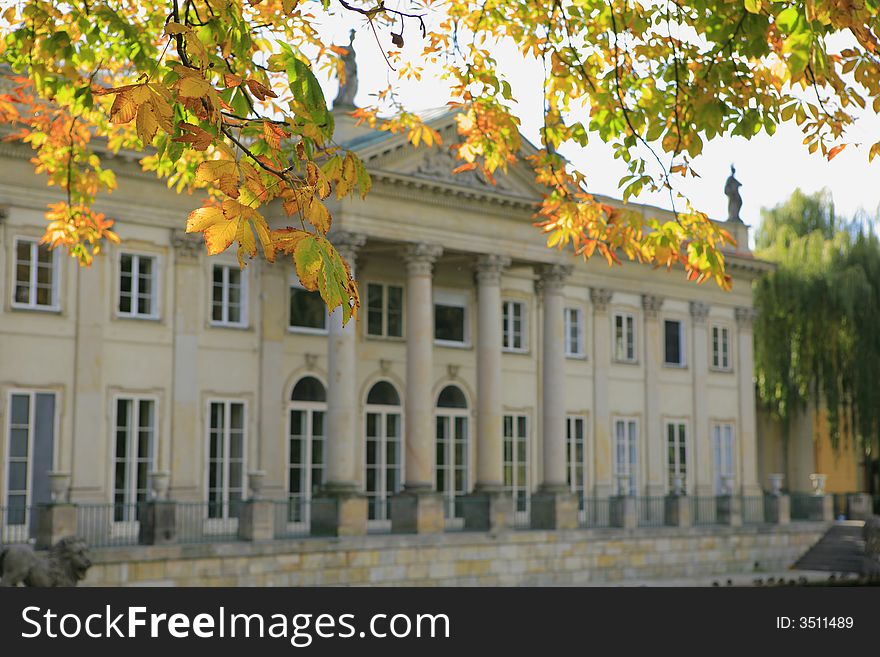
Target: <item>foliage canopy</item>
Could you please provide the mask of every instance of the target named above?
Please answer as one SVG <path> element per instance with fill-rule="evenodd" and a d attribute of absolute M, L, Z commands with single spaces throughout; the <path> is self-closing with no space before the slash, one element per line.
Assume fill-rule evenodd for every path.
<path fill-rule="evenodd" d="M 690 206 L 667 222 L 598 204 L 586 190 L 585 174 L 572 169 L 558 151 L 564 145 L 583 146 L 595 132 L 627 163 L 629 174 L 619 182 L 625 199 L 646 188 L 668 188 L 674 204 L 675 176 L 697 175 L 690 165 L 706 141 L 720 135 L 752 136 L 790 120 L 802 126 L 807 148 L 833 158 L 840 150 L 855 107 L 880 107 L 880 61 L 877 57 L 878 0 L 675 0 L 414 0 L 391 6 L 379 0 L 21 0 L 3 12 L 0 62 L 11 68 L 13 85 L 0 95 L 0 122 L 16 126 L 11 136 L 33 145 L 36 169 L 66 191 L 66 200 L 49 206 L 46 239 L 88 264 L 104 239 L 116 240 L 111 220 L 92 210 L 96 194 L 117 186 L 106 151 L 146 151 L 142 163 L 178 189 L 205 188 L 210 194 L 210 204 L 191 213 L 186 229 L 203 232 L 209 253 L 218 253 L 236 243 L 242 265 L 260 249 L 270 262 L 280 252 L 292 255 L 304 286 L 319 290 L 330 308 L 343 304 L 347 320 L 360 304 L 349 268 L 325 237 L 333 221 L 325 200 L 370 192 L 370 179 L 360 159 L 333 143 L 334 123 L 316 75 L 335 71 L 342 79 L 345 49 L 324 41 L 319 26 L 328 14 L 341 14 L 344 21 L 365 21 L 399 79 L 420 79 L 427 67 L 440 67 L 452 86 L 451 104 L 458 108 L 459 143 L 452 145 L 463 169 L 479 168 L 488 178 L 520 157 L 520 137 L 509 76 L 493 55 L 497 43 L 509 42 L 544 64 L 542 144 L 530 163 L 547 193 L 535 217 L 550 247 L 570 246 L 586 259 L 597 251 L 611 263 L 623 256 L 668 267 L 683 265 L 690 279 L 730 286 L 720 249 L 731 237 Z M 396 100 L 393 81 L 358 118 L 382 129 L 405 132 L 414 145 L 439 143 L 439 135 Z M 260 209 L 279 197 L 296 227 L 271 231 Z M 418 43 L 422 52 L 404 58 L 404 43 Z"/>
<path fill-rule="evenodd" d="M 880 389 L 876 384 L 880 365 L 880 240 L 858 222 L 837 218 L 828 192 L 807 196 L 797 190 L 786 203 L 764 213 L 764 221 L 757 237 L 758 255 L 778 263 L 777 270 L 764 276 L 755 287 L 755 304 L 759 314 L 755 330 L 756 375 L 761 399 L 784 423 L 811 401 L 817 410 L 824 406 L 828 413 L 832 444 L 836 446 L 842 433 L 858 436 L 864 449 L 880 439 Z"/>

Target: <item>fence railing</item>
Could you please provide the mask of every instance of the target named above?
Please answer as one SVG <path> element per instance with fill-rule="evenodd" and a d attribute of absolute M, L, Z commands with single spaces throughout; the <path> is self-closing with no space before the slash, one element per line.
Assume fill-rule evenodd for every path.
<path fill-rule="evenodd" d="M 718 498 L 713 496 L 695 496 L 690 498 L 692 506 L 691 509 L 691 521 L 694 526 L 700 526 L 713 525 L 718 523 L 717 502 Z"/>
<path fill-rule="evenodd" d="M 810 519 L 812 510 L 811 504 L 811 500 L 814 496 L 807 493 L 790 493 L 790 517 L 792 521 L 804 521 Z"/>
<path fill-rule="evenodd" d="M 238 540 L 240 503 L 231 503 L 221 504 L 210 502 L 179 502 L 176 506 L 176 531 L 177 541 L 181 543 L 202 543 L 232 541 Z"/>
<path fill-rule="evenodd" d="M 765 496 L 743 496 L 741 509 L 742 515 L 742 520 L 743 524 L 763 524 L 765 521 Z"/>
<path fill-rule="evenodd" d="M 606 528 L 611 526 L 611 502 L 610 498 L 584 498 L 580 512 L 579 525 L 584 528 Z"/>
<path fill-rule="evenodd" d="M 101 547 L 135 545 L 139 544 L 140 523 L 144 509 L 144 504 L 80 504 L 76 505 L 77 527 L 77 534 L 85 540 L 90 546 Z"/>
<path fill-rule="evenodd" d="M 296 496 L 286 500 L 275 501 L 273 505 L 274 517 L 274 538 L 291 538 L 308 536 L 310 532 L 310 516 L 311 506 L 307 500 L 300 496 Z"/>

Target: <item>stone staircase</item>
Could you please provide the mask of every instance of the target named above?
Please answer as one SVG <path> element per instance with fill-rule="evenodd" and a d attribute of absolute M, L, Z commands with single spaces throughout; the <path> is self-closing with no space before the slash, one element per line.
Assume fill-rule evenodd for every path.
<path fill-rule="evenodd" d="M 827 571 L 839 573 L 849 573 L 862 574 L 865 563 L 865 543 L 863 531 L 864 521 L 838 521 L 832 525 L 821 539 L 792 566 L 792 570 L 815 571 Z"/>

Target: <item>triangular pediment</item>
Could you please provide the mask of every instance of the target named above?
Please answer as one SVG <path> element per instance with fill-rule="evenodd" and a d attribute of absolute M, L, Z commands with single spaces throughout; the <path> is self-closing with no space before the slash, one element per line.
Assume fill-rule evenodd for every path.
<path fill-rule="evenodd" d="M 496 171 L 493 182 L 477 169 L 453 173 L 462 163 L 449 147 L 459 141 L 454 112 L 446 112 L 431 120 L 426 120 L 427 124 L 439 132 L 443 144 L 412 146 L 403 134 L 393 135 L 384 133 L 364 138 L 359 145 L 353 145 L 364 160 L 368 170 L 399 175 L 428 183 L 445 185 L 493 195 L 505 196 L 528 202 L 540 202 L 543 192 L 535 183 L 533 170 L 522 157 L 505 172 Z"/>

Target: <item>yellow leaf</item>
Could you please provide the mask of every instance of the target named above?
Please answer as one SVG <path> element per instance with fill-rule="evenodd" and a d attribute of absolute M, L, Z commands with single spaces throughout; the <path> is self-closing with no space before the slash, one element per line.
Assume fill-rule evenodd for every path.
<path fill-rule="evenodd" d="M 245 254 L 253 258 L 256 254 L 256 241 L 252 230 L 248 221 L 239 221 L 238 229 L 236 233 L 236 239 L 239 244 L 237 255 L 239 263 L 242 268 L 246 265 L 244 258 Z"/>
<path fill-rule="evenodd" d="M 313 227 L 325 234 L 329 231 L 332 219 L 329 211 L 323 203 L 316 199 L 314 199 L 308 206 L 306 213 L 306 218 Z"/>
<path fill-rule="evenodd" d="M 239 194 L 238 184 L 239 182 L 239 173 L 237 165 L 233 162 L 228 160 L 211 160 L 200 163 L 196 170 L 195 177 L 195 182 L 201 184 L 217 186 L 224 193 L 233 198 L 238 198 Z"/>
<path fill-rule="evenodd" d="M 122 124 L 128 123 L 135 118 L 137 111 L 138 105 L 133 99 L 129 91 L 123 91 L 117 95 L 111 108 L 110 113 L 110 118 L 113 123 Z"/>
<path fill-rule="evenodd" d="M 159 124 L 152 106 L 150 103 L 144 103 L 138 109 L 136 123 L 136 127 L 138 135 L 144 146 L 150 145 L 158 130 Z"/>
<path fill-rule="evenodd" d="M 207 94 L 213 87 L 202 77 L 194 73 L 184 75 L 176 84 L 179 95 L 185 97 L 199 98 Z"/>
<path fill-rule="evenodd" d="M 225 220 L 225 217 L 221 208 L 216 206 L 208 206 L 192 211 L 188 216 L 186 228 L 186 232 L 190 233 L 203 231 L 209 227 Z"/>
<path fill-rule="evenodd" d="M 230 246 L 235 238 L 238 231 L 239 221 L 224 218 L 224 220 L 207 227 L 204 231 L 205 241 L 209 255 L 215 255 L 223 252 Z"/>
<path fill-rule="evenodd" d="M 268 262 L 274 262 L 275 258 L 275 246 L 272 240 L 268 225 L 263 217 L 260 215 L 258 219 L 253 221 L 253 226 L 263 249 L 264 254 Z"/>

